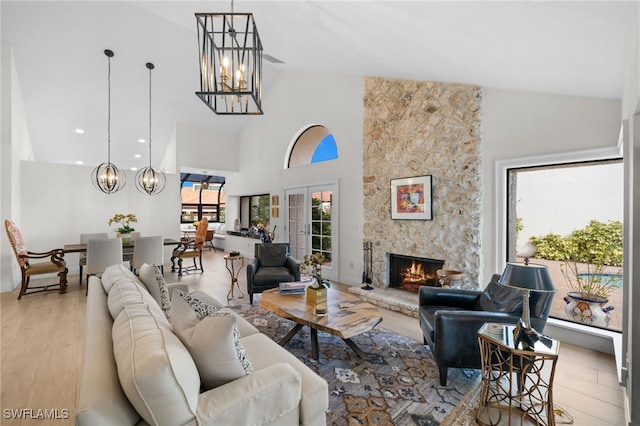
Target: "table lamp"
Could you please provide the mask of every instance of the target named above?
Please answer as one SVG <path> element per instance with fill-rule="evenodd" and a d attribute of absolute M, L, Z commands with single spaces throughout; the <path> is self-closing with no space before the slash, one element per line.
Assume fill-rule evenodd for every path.
<path fill-rule="evenodd" d="M 547 337 L 539 334 L 536 330 L 532 328 L 530 318 L 530 306 L 529 299 L 531 291 L 544 292 L 555 292 L 555 288 L 552 281 L 547 267 L 543 265 L 533 264 L 529 264 L 528 258 L 524 258 L 524 263 L 508 263 L 499 281 L 499 283 L 508 287 L 521 289 L 523 297 L 522 317 L 519 322 L 514 331 L 514 340 L 516 349 L 521 341 L 526 349 L 532 349 L 538 340 L 550 347 L 552 341 Z"/>

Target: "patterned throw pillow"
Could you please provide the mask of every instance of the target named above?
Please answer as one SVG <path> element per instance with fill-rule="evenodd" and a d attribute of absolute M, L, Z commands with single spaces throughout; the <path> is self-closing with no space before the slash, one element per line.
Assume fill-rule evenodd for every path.
<path fill-rule="evenodd" d="M 171 315 L 171 301 L 166 282 L 160 268 L 153 264 L 149 265 L 144 263 L 140 269 L 139 275 L 140 279 L 151 295 L 162 309 L 167 319 L 170 319 Z"/>
<path fill-rule="evenodd" d="M 209 390 L 253 372 L 253 367 L 240 340 L 240 334 L 237 327 L 235 315 L 226 308 L 219 308 L 205 303 L 179 290 L 175 290 L 172 302 L 172 312 L 171 325 L 175 333 L 188 349 L 196 364 L 201 378 L 203 390 Z"/>

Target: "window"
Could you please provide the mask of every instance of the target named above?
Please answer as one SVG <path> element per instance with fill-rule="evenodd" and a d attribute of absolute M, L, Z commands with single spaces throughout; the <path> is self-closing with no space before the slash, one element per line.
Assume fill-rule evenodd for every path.
<path fill-rule="evenodd" d="M 225 222 L 225 201 L 224 190 L 225 178 L 223 177 L 181 173 L 181 198 L 182 202 L 181 223 L 192 223 L 201 219 L 206 216 L 210 222 Z"/>
<path fill-rule="evenodd" d="M 292 167 L 337 159 L 338 155 L 337 146 L 334 138 L 327 128 L 321 125 L 312 125 L 302 132 L 294 142 L 289 155 L 288 160 L 287 167 Z"/>
<path fill-rule="evenodd" d="M 507 261 L 522 261 L 524 257 L 530 257 L 532 263 L 546 264 L 556 288 L 550 317 L 608 329 L 614 331 L 621 331 L 624 306 L 621 275 L 622 251 L 623 184 L 623 165 L 620 159 L 513 168 L 507 169 L 507 224 Z M 607 314 L 599 312 L 600 318 L 594 318 L 588 310 L 583 316 L 582 307 L 571 305 L 563 299 L 571 289 L 565 277 L 568 267 L 577 265 L 580 278 L 592 278 L 584 274 L 593 273 L 594 266 L 599 263 L 597 259 L 603 259 L 603 269 L 596 278 L 612 286 L 606 305 L 615 308 Z M 585 257 L 574 262 L 567 262 L 568 253 L 577 258 L 580 252 L 588 252 Z M 567 312 L 566 306 L 573 308 Z M 575 276 L 569 272 L 570 279 Z"/>
<path fill-rule="evenodd" d="M 266 226 L 268 226 L 270 218 L 270 194 L 259 194 L 261 195 L 241 196 L 240 199 L 240 220 L 242 229 L 247 229 L 260 223 Z"/>

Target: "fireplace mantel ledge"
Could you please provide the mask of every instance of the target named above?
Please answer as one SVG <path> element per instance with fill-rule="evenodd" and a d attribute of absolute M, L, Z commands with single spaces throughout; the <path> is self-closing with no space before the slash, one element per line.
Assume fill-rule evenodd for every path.
<path fill-rule="evenodd" d="M 391 288 L 383 289 L 375 287 L 373 290 L 365 290 L 359 287 L 349 287 L 349 292 L 357 295 L 366 301 L 379 307 L 399 312 L 411 317 L 418 318 L 418 294 L 402 290 Z"/>

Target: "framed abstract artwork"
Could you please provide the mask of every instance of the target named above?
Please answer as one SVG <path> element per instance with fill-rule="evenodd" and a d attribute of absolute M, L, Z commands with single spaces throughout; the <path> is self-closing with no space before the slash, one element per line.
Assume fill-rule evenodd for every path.
<path fill-rule="evenodd" d="M 405 178 L 391 179 L 391 219 L 418 220 L 432 220 L 432 175 Z"/>

